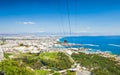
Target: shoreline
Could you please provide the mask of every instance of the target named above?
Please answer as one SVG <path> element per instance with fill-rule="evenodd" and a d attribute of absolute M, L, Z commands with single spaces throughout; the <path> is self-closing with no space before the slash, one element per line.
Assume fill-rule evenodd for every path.
<path fill-rule="evenodd" d="M 105 46 L 103 44 L 101 48 L 101 45 L 99 44 L 97 45 L 97 44 L 93 44 L 91 43 L 90 45 L 89 43 L 84 43 L 84 44 L 80 43 L 79 42 L 77 43 L 77 42 L 73 42 L 73 41 L 72 42 L 71 41 L 69 42 L 71 36 L 68 37 L 61 37 L 58 39 L 60 43 L 60 42 L 63 43 L 63 39 L 66 38 L 66 39 L 69 38 L 68 40 L 68 44 L 72 45 L 73 44 L 73 46 L 71 46 L 71 48 L 81 48 L 81 47 L 84 47 L 84 48 L 89 48 L 91 51 L 90 52 L 99 52 L 99 51 L 105 53 L 108 52 L 109 54 L 112 54 L 112 55 L 117 55 L 117 56 L 120 56 L 120 54 L 119 53 L 113 52 L 113 50 L 107 49 L 106 51 L 105 49 L 100 49 Z M 106 48 L 109 48 L 110 45 L 112 45 L 112 47 L 114 47 L 117 48 L 118 51 L 118 48 L 120 46 L 119 44 L 108 44 L 106 45 L 107 47 Z M 81 37 L 81 36 L 77 36 L 77 37 Z M 82 37 L 85 37 L 85 36 L 82 36 Z M 99 36 L 96 36 L 96 37 L 99 37 Z M 73 35 L 72 37 L 74 37 Z M 86 36 L 89 37 L 89 36 Z M 90 37 L 91 37 L 91 36 Z M 107 36 L 108 37 L 108 36 Z M 83 41 L 82 41 L 83 42 Z M 114 46 L 113 46 L 114 45 Z M 114 48 L 113 49 L 114 49 Z"/>

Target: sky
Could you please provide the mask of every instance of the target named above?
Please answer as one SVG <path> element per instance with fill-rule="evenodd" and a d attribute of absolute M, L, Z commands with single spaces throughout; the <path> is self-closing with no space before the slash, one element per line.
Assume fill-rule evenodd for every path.
<path fill-rule="evenodd" d="M 21 33 L 25 32 L 29 33 L 42 32 L 62 32 L 60 33 L 69 32 L 71 27 L 71 32 L 78 33 L 94 33 L 108 35 L 106 34 L 111 34 L 120 35 L 120 0 L 0 0 L 0 33 Z M 68 18 L 69 15 L 69 20 Z M 70 25 L 69 23 L 70 20 Z"/>

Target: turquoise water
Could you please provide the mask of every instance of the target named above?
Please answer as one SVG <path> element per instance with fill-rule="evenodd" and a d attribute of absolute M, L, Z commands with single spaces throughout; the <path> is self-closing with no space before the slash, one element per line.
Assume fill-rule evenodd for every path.
<path fill-rule="evenodd" d="M 73 46 L 71 47 L 77 48 L 82 47 L 89 48 L 93 49 L 91 50 L 94 51 L 94 52 L 99 50 L 105 52 L 103 51 L 108 51 L 112 53 L 112 54 L 116 54 L 120 55 L 120 36 L 73 36 L 69 37 L 64 37 L 59 40 L 62 42 L 65 40 L 67 40 L 68 43 L 81 44 L 83 45 L 81 46 Z"/>

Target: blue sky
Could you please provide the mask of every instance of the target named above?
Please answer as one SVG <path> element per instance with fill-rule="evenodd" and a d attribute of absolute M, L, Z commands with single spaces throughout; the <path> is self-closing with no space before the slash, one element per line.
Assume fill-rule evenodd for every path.
<path fill-rule="evenodd" d="M 0 33 L 11 33 L 30 32 L 69 32 L 68 18 L 66 17 L 68 16 L 67 11 L 66 4 L 66 0 L 0 0 Z M 68 0 L 70 17 L 71 29 L 72 32 L 74 32 L 81 33 L 79 32 L 88 33 L 109 34 L 116 34 L 120 35 L 120 0 Z"/>

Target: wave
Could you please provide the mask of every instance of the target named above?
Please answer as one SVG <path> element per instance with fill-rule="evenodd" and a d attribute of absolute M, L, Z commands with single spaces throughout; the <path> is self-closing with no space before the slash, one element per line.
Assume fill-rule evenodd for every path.
<path fill-rule="evenodd" d="M 112 44 L 107 44 L 110 46 L 120 47 L 120 45 Z"/>
<path fill-rule="evenodd" d="M 88 46 L 92 46 L 99 47 L 99 45 L 91 44 L 84 44 L 82 45 Z"/>

